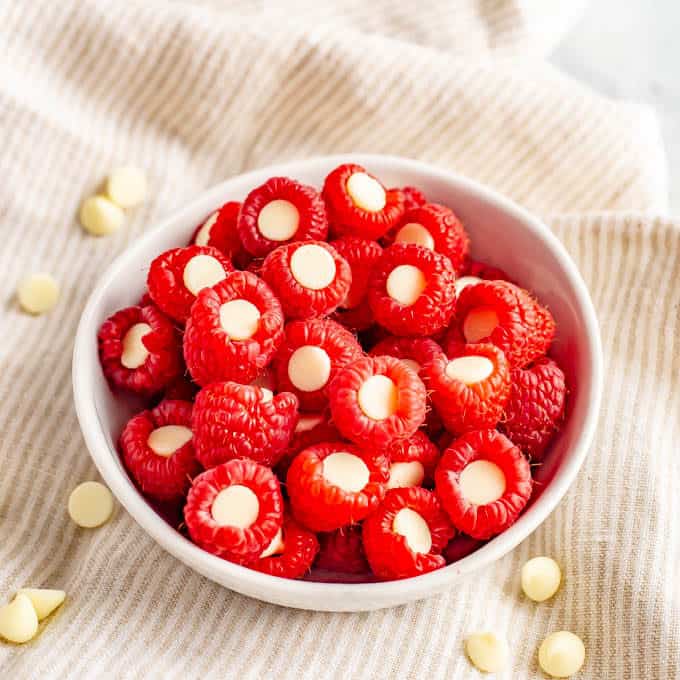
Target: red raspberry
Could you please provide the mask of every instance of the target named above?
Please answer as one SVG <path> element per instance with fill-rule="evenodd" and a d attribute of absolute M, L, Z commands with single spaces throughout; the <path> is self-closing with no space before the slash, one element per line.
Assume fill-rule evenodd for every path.
<path fill-rule="evenodd" d="M 400 579 L 418 575 L 443 567 L 446 562 L 440 553 L 455 533 L 454 529 L 434 493 L 418 487 L 390 489 L 376 511 L 365 520 L 362 532 L 365 553 L 372 571 L 382 579 Z"/>
<path fill-rule="evenodd" d="M 435 472 L 435 490 L 441 501 L 442 505 L 457 529 L 476 539 L 487 539 L 502 532 L 514 523 L 530 497 L 532 490 L 532 481 L 529 463 L 518 448 L 504 435 L 494 430 L 476 430 L 465 434 L 453 442 L 443 455 Z"/>
<path fill-rule="evenodd" d="M 435 342 L 429 338 L 416 337 L 412 338 L 406 337 L 389 336 L 373 346 L 369 353 L 369 356 L 378 356 L 385 355 L 394 357 L 399 359 L 405 363 L 419 374 L 423 365 L 441 352 L 441 347 Z"/>
<path fill-rule="evenodd" d="M 265 551 L 266 555 L 253 562 L 248 564 L 249 568 L 274 576 L 293 579 L 301 577 L 309 572 L 319 549 L 319 543 L 315 534 L 301 526 L 290 516 L 285 514 L 282 528 Z"/>
<path fill-rule="evenodd" d="M 112 386 L 128 390 L 145 395 L 150 395 L 162 389 L 182 373 L 181 350 L 178 336 L 172 323 L 153 305 L 127 307 L 117 312 L 103 323 L 98 334 L 99 356 L 103 371 Z"/>
<path fill-rule="evenodd" d="M 244 259 L 245 253 L 237 231 L 237 223 L 241 202 L 229 201 L 208 216 L 204 222 L 196 230 L 192 239 L 192 243 L 199 246 L 210 246 L 218 249 L 233 262 Z"/>
<path fill-rule="evenodd" d="M 317 241 L 293 243 L 279 247 L 267 256 L 262 267 L 262 278 L 268 283 L 279 298 L 284 311 L 287 317 L 302 319 L 324 316 L 333 312 L 346 297 L 351 285 L 351 271 L 348 263 L 328 243 Z"/>
<path fill-rule="evenodd" d="M 228 273 L 234 270 L 230 260 L 214 247 L 193 245 L 183 248 L 176 248 L 166 251 L 152 261 L 147 278 L 148 291 L 155 304 L 166 314 L 176 321 L 183 323 L 189 315 L 191 307 L 199 291 L 206 287 L 210 287 L 225 278 Z"/>
<path fill-rule="evenodd" d="M 377 178 L 367 173 L 363 167 L 355 164 L 345 164 L 337 167 L 326 177 L 322 193 L 327 209 L 329 220 L 333 233 L 345 236 L 355 236 L 377 240 L 397 224 L 404 212 L 404 197 L 400 189 L 386 190 Z"/>
<path fill-rule="evenodd" d="M 370 570 L 364 553 L 360 525 L 353 525 L 338 529 L 332 532 L 319 534 L 320 549 L 315 566 L 319 569 L 331 572 L 336 572 L 350 574 L 367 574 Z"/>
<path fill-rule="evenodd" d="M 534 461 L 542 460 L 549 442 L 558 429 L 564 413 L 566 390 L 565 377 L 563 372 L 553 360 L 543 356 L 526 369 L 514 369 L 511 373 L 511 387 L 509 400 L 505 408 L 505 418 L 500 427 L 504 433 Z"/>
<path fill-rule="evenodd" d="M 459 533 L 447 545 L 443 552 L 447 565 L 460 560 L 477 550 L 485 542 Z"/>
<path fill-rule="evenodd" d="M 337 323 L 326 319 L 312 319 L 303 321 L 292 321 L 285 326 L 285 339 L 275 358 L 276 373 L 279 389 L 294 393 L 298 398 L 301 408 L 312 411 L 324 408 L 328 402 L 328 386 L 340 369 L 348 363 L 362 356 L 363 352 L 354 335 Z"/>
<path fill-rule="evenodd" d="M 175 400 L 165 400 L 153 409 L 141 412 L 128 421 L 120 437 L 119 444 L 126 467 L 139 486 L 143 493 L 161 500 L 170 500 L 185 495 L 192 478 L 201 470 L 195 457 L 190 427 L 192 407 L 190 402 Z"/>
<path fill-rule="evenodd" d="M 181 400 L 191 402 L 193 402 L 200 388 L 185 375 L 181 375 L 168 384 L 163 393 L 163 399 Z"/>
<path fill-rule="evenodd" d="M 272 177 L 262 185 L 252 190 L 243 203 L 238 220 L 238 233 L 246 250 L 257 258 L 263 256 L 285 243 L 307 240 L 325 240 L 328 232 L 328 224 L 324 203 L 316 189 L 286 177 Z"/>
<path fill-rule="evenodd" d="M 468 258 L 464 271 L 464 276 L 469 277 L 475 277 L 484 280 L 500 280 L 511 281 L 510 277 L 501 269 L 487 264 L 480 261 L 473 260 Z"/>
<path fill-rule="evenodd" d="M 455 435 L 473 430 L 495 427 L 500 420 L 510 393 L 510 370 L 503 352 L 491 344 L 464 345 L 449 359 L 442 352 L 424 365 L 421 373 L 430 392 L 430 397 L 446 428 Z"/>
<path fill-rule="evenodd" d="M 412 437 L 392 443 L 387 454 L 390 461 L 390 476 L 387 489 L 414 486 L 421 486 L 424 481 L 432 482 L 434 471 L 440 457 L 439 450 L 422 431 L 417 431 Z"/>
<path fill-rule="evenodd" d="M 424 336 L 433 334 L 448 324 L 455 309 L 455 274 L 447 257 L 413 244 L 395 244 L 385 250 L 373 270 L 369 280 L 368 301 L 377 322 L 395 335 L 404 336 Z"/>
<path fill-rule="evenodd" d="M 243 564 L 256 560 L 271 543 L 283 523 L 283 501 L 278 481 L 270 469 L 251 460 L 233 460 L 206 471 L 195 478 L 189 491 L 184 511 L 185 520 L 191 539 L 202 548 L 225 559 Z"/>
<path fill-rule="evenodd" d="M 457 275 L 463 270 L 469 250 L 469 238 L 462 224 L 458 218 L 448 207 L 432 203 L 428 203 L 407 212 L 388 239 L 389 244 L 394 243 L 414 243 L 448 257 Z"/>
<path fill-rule="evenodd" d="M 522 367 L 546 353 L 552 341 L 556 330 L 555 323 L 549 311 L 543 307 L 526 291 L 508 282 L 502 281 L 483 281 L 462 291 L 457 304 L 455 324 L 468 343 L 490 342 L 503 350 L 511 367 Z"/>
<path fill-rule="evenodd" d="M 287 488 L 294 516 L 301 524 L 314 531 L 329 531 L 361 521 L 375 509 L 385 494 L 388 471 L 387 459 L 381 454 L 363 450 L 351 444 L 340 442 L 329 442 L 316 445 L 303 450 L 294 458 L 287 475 Z"/>
<path fill-rule="evenodd" d="M 412 436 L 424 421 L 426 409 L 426 392 L 424 384 L 413 370 L 395 357 L 383 356 L 361 358 L 349 364 L 339 371 L 329 388 L 329 400 L 334 424 L 346 439 L 380 450 L 385 448 L 394 441 Z"/>
<path fill-rule="evenodd" d="M 366 299 L 368 281 L 372 268 L 382 253 L 382 249 L 378 243 L 371 240 L 355 237 L 343 237 L 330 243 L 336 250 L 349 264 L 351 271 L 351 285 L 347 295 L 335 314 L 336 320 L 352 330 L 362 330 L 369 327 L 373 322 L 373 317 Z"/>
<path fill-rule="evenodd" d="M 271 360 L 283 339 L 283 312 L 278 301 L 268 286 L 256 276 L 248 272 L 234 272 L 214 287 L 201 291 L 192 308 L 184 336 L 184 357 L 191 376 L 199 385 L 206 385 L 216 381 L 231 380 L 248 383 L 255 379 Z"/>
<path fill-rule="evenodd" d="M 202 389 L 196 397 L 192 419 L 196 456 L 205 468 L 210 468 L 234 458 L 248 458 L 265 465 L 274 465 L 283 454 L 288 445 L 297 421 L 297 398 L 292 394 L 284 392 L 272 397 L 258 387 L 230 382 L 212 384 Z"/>
<path fill-rule="evenodd" d="M 427 203 L 427 200 L 425 196 L 418 188 L 411 186 L 405 186 L 400 189 L 404 199 L 404 209 L 406 213 Z M 392 190 L 396 190 L 399 188 L 395 188 Z"/>

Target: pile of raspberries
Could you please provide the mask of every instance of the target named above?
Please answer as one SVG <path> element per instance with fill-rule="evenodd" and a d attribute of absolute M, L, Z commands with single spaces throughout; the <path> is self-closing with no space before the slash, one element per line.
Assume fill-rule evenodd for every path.
<path fill-rule="evenodd" d="M 139 490 L 199 546 L 224 559 L 276 576 L 322 580 L 388 580 L 417 576 L 459 559 L 516 522 L 532 494 L 532 468 L 541 461 L 563 418 L 566 389 L 563 371 L 547 354 L 556 331 L 551 312 L 499 270 L 470 258 L 467 230 L 449 207 L 431 202 L 415 187 L 387 188 L 359 164 L 343 164 L 328 174 L 321 191 L 286 177 L 273 177 L 238 202 L 228 201 L 196 228 L 189 245 L 165 251 L 150 263 L 145 294 L 137 305 L 118 311 L 103 323 L 98 335 L 100 362 L 113 391 L 144 398 L 148 407 L 127 422 L 118 440 L 122 460 Z"/>

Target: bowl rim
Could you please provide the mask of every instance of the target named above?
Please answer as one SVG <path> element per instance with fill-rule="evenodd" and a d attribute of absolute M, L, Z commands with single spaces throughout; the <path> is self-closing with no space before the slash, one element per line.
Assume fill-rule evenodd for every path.
<path fill-rule="evenodd" d="M 601 403 L 603 384 L 603 357 L 598 322 L 588 290 L 575 264 L 560 241 L 543 222 L 505 196 L 473 180 L 428 163 L 393 155 L 355 153 L 319 156 L 268 166 L 234 176 L 212 187 L 149 230 L 121 252 L 106 269 L 91 293 L 81 315 L 75 338 L 72 362 L 72 377 L 75 408 L 86 446 L 102 477 L 122 505 L 141 527 L 164 549 L 199 573 L 232 589 L 262 600 L 307 609 L 312 607 L 290 601 L 315 601 L 314 609 L 322 611 L 364 610 L 395 605 L 433 595 L 450 587 L 455 579 L 487 566 L 512 550 L 541 524 L 555 508 L 575 478 L 584 460 L 593 438 Z M 102 297 L 133 253 L 143 249 L 162 231 L 188 218 L 199 206 L 214 199 L 213 207 L 233 182 L 258 182 L 262 175 L 291 175 L 320 166 L 332 167 L 348 162 L 425 174 L 495 206 L 523 224 L 557 259 L 572 287 L 579 307 L 589 348 L 590 386 L 586 397 L 589 405 L 569 457 L 532 507 L 507 530 L 461 560 L 432 572 L 402 580 L 364 583 L 331 583 L 287 579 L 266 574 L 226 561 L 201 549 L 165 522 L 147 502 L 116 464 L 117 452 L 108 445 L 92 395 L 94 391 L 94 376 L 81 369 L 83 356 L 92 352 L 92 343 L 96 333 L 95 319 Z M 361 605 L 369 597 L 372 602 Z"/>

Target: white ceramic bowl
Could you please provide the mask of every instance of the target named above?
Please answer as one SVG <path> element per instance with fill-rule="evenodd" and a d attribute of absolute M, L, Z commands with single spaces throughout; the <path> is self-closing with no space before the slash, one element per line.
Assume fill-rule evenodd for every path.
<path fill-rule="evenodd" d="M 586 286 L 562 245 L 543 223 L 499 194 L 453 173 L 418 162 L 396 157 L 357 154 L 316 158 L 262 169 L 241 175 L 212 188 L 136 242 L 110 266 L 89 298 L 78 328 L 73 359 L 73 382 L 75 403 L 80 425 L 91 455 L 107 485 L 130 514 L 167 551 L 203 575 L 237 592 L 276 604 L 315 610 L 356 611 L 388 607 L 433 595 L 453 586 L 461 577 L 473 574 L 507 553 L 541 524 L 562 498 L 584 460 L 594 432 L 602 391 L 602 363 L 598 324 Z M 552 353 L 566 372 L 570 390 L 567 419 L 539 473 L 542 483 L 528 508 L 511 528 L 462 560 L 434 572 L 406 580 L 381 583 L 357 583 L 343 584 L 288 580 L 270 576 L 224 561 L 195 546 L 156 514 L 134 487 L 120 462 L 115 443 L 132 407 L 112 395 L 99 365 L 96 336 L 100 324 L 115 310 L 135 303 L 142 293 L 149 262 L 164 250 L 187 243 L 196 225 L 225 200 L 240 200 L 254 187 L 275 175 L 285 175 L 320 187 L 327 172 L 345 161 L 361 163 L 389 186 L 415 185 L 424 191 L 429 200 L 451 206 L 463 221 L 471 237 L 473 256 L 505 270 L 511 277 L 530 290 L 553 312 L 558 330 Z"/>

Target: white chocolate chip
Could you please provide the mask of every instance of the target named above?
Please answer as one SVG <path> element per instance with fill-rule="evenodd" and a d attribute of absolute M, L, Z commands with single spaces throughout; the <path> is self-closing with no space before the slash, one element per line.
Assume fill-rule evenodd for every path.
<path fill-rule="evenodd" d="M 476 505 L 484 505 L 494 502 L 504 494 L 506 483 L 505 476 L 499 466 L 490 461 L 480 459 L 470 463 L 462 470 L 459 480 L 459 484 L 462 495 L 469 503 Z"/>
<path fill-rule="evenodd" d="M 331 370 L 331 361 L 326 351 L 317 346 L 305 345 L 295 350 L 290 357 L 287 370 L 290 381 L 296 388 L 304 392 L 311 392 L 321 389 L 327 384 Z"/>
<path fill-rule="evenodd" d="M 466 356 L 458 357 L 448 362 L 445 371 L 447 376 L 452 379 L 458 380 L 468 385 L 478 383 L 487 379 L 494 372 L 494 364 L 486 357 L 475 355 Z"/>
<path fill-rule="evenodd" d="M 221 305 L 219 311 L 220 324 L 225 333 L 233 340 L 238 341 L 249 339 L 257 332 L 261 315 L 258 308 L 252 303 L 243 299 L 235 299 Z"/>
<path fill-rule="evenodd" d="M 454 285 L 457 297 L 462 291 L 465 287 L 479 283 L 483 280 L 479 278 L 474 276 L 462 276 L 464 277 L 457 278 Z"/>
<path fill-rule="evenodd" d="M 297 230 L 299 225 L 299 212 L 294 204 L 285 200 L 277 199 L 266 204 L 261 210 L 257 219 L 258 228 L 261 234 L 266 238 L 272 241 L 280 242 L 285 241 L 293 237 Z"/>
<path fill-rule="evenodd" d="M 386 206 L 386 193 L 384 187 L 374 178 L 363 172 L 356 172 L 349 177 L 346 184 L 347 191 L 355 204 L 362 209 L 371 212 L 379 212 Z"/>
<path fill-rule="evenodd" d="M 148 183 L 145 173 L 139 168 L 129 166 L 114 169 L 108 178 L 106 186 L 106 192 L 113 202 L 122 208 L 130 208 L 140 204 L 145 200 L 148 189 Z"/>
<path fill-rule="evenodd" d="M 186 426 L 168 425 L 156 428 L 150 434 L 147 440 L 148 446 L 155 454 L 166 458 L 171 456 L 179 449 L 192 439 L 192 431 Z"/>
<path fill-rule="evenodd" d="M 277 554 L 283 553 L 285 546 L 283 538 L 283 532 L 280 528 L 277 533 L 272 540 L 268 547 L 261 553 L 260 558 L 265 558 Z"/>
<path fill-rule="evenodd" d="M 272 400 L 274 395 L 273 391 L 265 387 L 261 387 L 261 401 L 264 403 L 268 402 Z"/>
<path fill-rule="evenodd" d="M 357 396 L 359 405 L 363 413 L 369 418 L 376 420 L 382 420 L 388 418 L 394 414 L 398 407 L 398 392 L 395 383 L 388 377 L 384 375 L 374 375 L 369 378 L 361 385 Z"/>
<path fill-rule="evenodd" d="M 585 660 L 585 648 L 581 639 L 573 633 L 566 631 L 560 631 L 551 634 L 543 641 L 539 648 L 538 657 L 540 667 L 547 674 L 556 678 L 567 678 L 577 673 L 583 665 Z"/>
<path fill-rule="evenodd" d="M 0 636 L 11 642 L 18 644 L 24 643 L 32 639 L 36 634 L 38 630 L 38 617 L 29 597 L 20 593 L 8 604 L 0 608 Z"/>
<path fill-rule="evenodd" d="M 483 672 L 492 673 L 501 672 L 507 666 L 509 658 L 509 647 L 507 641 L 501 638 L 492 632 L 480 632 L 469 635 L 465 642 L 465 647 L 467 655 L 476 668 Z"/>
<path fill-rule="evenodd" d="M 389 296 L 401 304 L 407 306 L 414 304 L 426 287 L 427 282 L 423 273 L 420 269 L 412 265 L 399 265 L 392 270 L 388 276 L 386 283 L 386 290 Z"/>
<path fill-rule="evenodd" d="M 257 519 L 259 512 L 259 501 L 256 494 L 247 486 L 235 484 L 220 491 L 214 500 L 211 507 L 211 514 L 216 523 L 221 526 L 233 526 L 237 528 L 244 529 L 252 525 Z"/>
<path fill-rule="evenodd" d="M 39 621 L 43 620 L 64 602 L 66 594 L 63 590 L 30 588 L 23 588 L 17 591 L 17 594 L 23 594 L 29 598 L 37 615 Z"/>
<path fill-rule="evenodd" d="M 419 373 L 421 366 L 418 362 L 412 359 L 407 358 L 405 359 L 401 359 L 402 363 L 406 364 L 410 369 L 417 373 Z"/>
<path fill-rule="evenodd" d="M 204 288 L 213 286 L 225 278 L 226 274 L 222 265 L 217 259 L 209 255 L 196 255 L 189 260 L 186 265 L 183 272 L 183 281 L 186 288 L 195 296 Z"/>
<path fill-rule="evenodd" d="M 542 602 L 550 598 L 556 593 L 560 586 L 561 580 L 561 571 L 559 566 L 555 560 L 545 556 L 538 556 L 527 561 L 523 566 L 521 572 L 521 584 L 523 592 L 531 599 L 537 602 Z"/>
<path fill-rule="evenodd" d="M 313 415 L 309 416 L 300 416 L 295 428 L 295 433 L 308 431 L 313 429 L 319 425 L 323 420 L 323 416 L 318 415 Z"/>
<path fill-rule="evenodd" d="M 466 317 L 463 324 L 463 333 L 468 343 L 475 343 L 489 336 L 498 325 L 499 321 L 496 311 L 489 307 L 480 307 L 469 312 Z"/>
<path fill-rule="evenodd" d="M 356 455 L 345 452 L 337 452 L 331 454 L 324 459 L 322 465 L 322 473 L 327 482 L 342 489 L 344 491 L 351 493 L 355 493 L 360 491 L 365 487 L 369 480 L 370 475 L 369 470 L 364 461 Z"/>
<path fill-rule="evenodd" d="M 99 482 L 89 481 L 80 484 L 71 492 L 68 502 L 68 512 L 73 521 L 81 527 L 92 528 L 102 525 L 110 518 L 114 508 L 112 495 L 109 489 Z"/>
<path fill-rule="evenodd" d="M 315 244 L 309 244 L 297 248 L 290 258 L 290 269 L 297 282 L 303 287 L 314 290 L 321 290 L 332 283 L 336 274 L 336 266 L 332 256 L 325 248 Z"/>
<path fill-rule="evenodd" d="M 395 237 L 395 242 L 412 243 L 431 250 L 435 250 L 435 242 L 429 230 L 419 223 L 406 223 L 397 233 Z"/>
<path fill-rule="evenodd" d="M 410 487 L 419 486 L 423 481 L 425 474 L 423 465 L 418 461 L 409 461 L 407 462 L 392 462 L 390 468 L 390 474 L 387 486 L 388 489 L 395 488 Z"/>
<path fill-rule="evenodd" d="M 151 326 L 145 323 L 137 323 L 130 327 L 124 336 L 122 342 L 121 364 L 126 368 L 131 369 L 135 369 L 144 364 L 149 354 L 148 350 L 142 341 L 144 336 L 151 332 Z"/>
<path fill-rule="evenodd" d="M 125 220 L 125 215 L 122 209 L 108 198 L 101 195 L 87 197 L 80 206 L 79 218 L 82 226 L 88 233 L 98 236 L 108 235 L 115 232 L 121 227 Z"/>
<path fill-rule="evenodd" d="M 216 222 L 220 211 L 215 211 L 208 217 L 198 231 L 194 240 L 194 245 L 204 246 L 208 245 L 210 238 L 212 228 Z"/>
<path fill-rule="evenodd" d="M 56 305 L 59 295 L 59 287 L 55 279 L 48 274 L 42 273 L 38 273 L 29 276 L 22 281 L 17 290 L 17 298 L 20 305 L 24 311 L 37 315 L 49 311 Z"/>
<path fill-rule="evenodd" d="M 430 530 L 428 525 L 424 518 L 417 512 L 409 508 L 403 508 L 397 512 L 394 518 L 392 527 L 394 532 L 404 537 L 408 546 L 413 552 L 420 553 L 427 553 L 431 550 L 432 544 L 432 539 Z"/>

